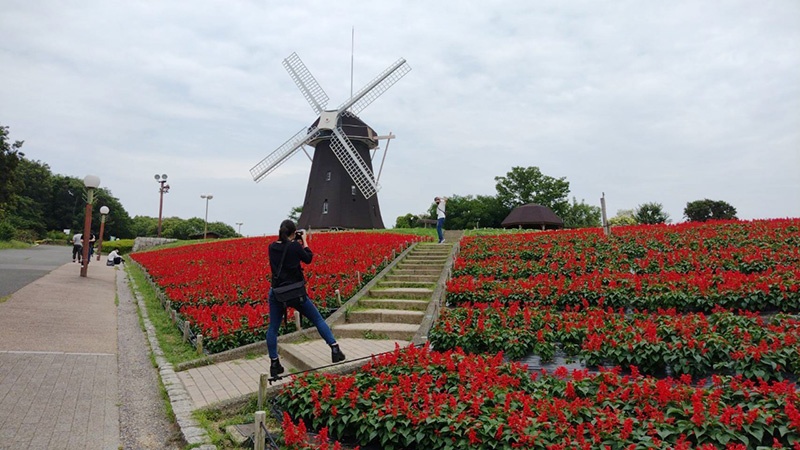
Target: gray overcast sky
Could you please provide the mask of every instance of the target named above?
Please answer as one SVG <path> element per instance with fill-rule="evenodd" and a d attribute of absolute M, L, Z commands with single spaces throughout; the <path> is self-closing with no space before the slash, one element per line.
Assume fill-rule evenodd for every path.
<path fill-rule="evenodd" d="M 241 222 L 244 235 L 273 234 L 292 207 L 302 205 L 310 163 L 301 152 L 257 185 L 250 177 L 249 169 L 316 117 L 281 65 L 284 58 L 296 51 L 337 106 L 349 96 L 351 87 L 351 30 L 355 26 L 354 87 L 356 91 L 401 56 L 413 70 L 359 115 L 380 134 L 393 133 L 378 193 L 386 226 L 393 226 L 398 215 L 425 212 L 435 195 L 495 195 L 494 177 L 504 175 L 514 166 L 538 166 L 546 175 L 568 178 L 572 196 L 596 205 L 605 191 L 609 214 L 647 202 L 661 202 L 675 223 L 681 221 L 685 202 L 705 198 L 730 202 L 744 219 L 800 216 L 800 3 L 796 0 L 760 1 L 398 1 L 364 2 L 342 1 L 76 1 L 0 0 L 0 124 L 10 127 L 12 140 L 25 140 L 25 156 L 48 163 L 54 173 L 80 177 L 92 173 L 120 200 L 130 215 L 158 216 L 158 186 L 152 175 L 168 173 L 171 190 L 164 198 L 164 216 L 203 217 L 206 205 L 199 195 L 212 192 L 208 221 Z"/>

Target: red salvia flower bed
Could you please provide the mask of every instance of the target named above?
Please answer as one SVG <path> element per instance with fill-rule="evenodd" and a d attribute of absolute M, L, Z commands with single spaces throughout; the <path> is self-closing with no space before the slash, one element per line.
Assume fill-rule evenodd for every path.
<path fill-rule="evenodd" d="M 273 236 L 229 240 L 137 253 L 131 257 L 144 267 L 158 286 L 162 289 L 180 315 L 190 321 L 195 332 L 204 336 L 205 346 L 212 353 L 236 347 L 263 339 L 268 323 L 268 299 L 270 271 L 268 260 L 268 245 L 277 238 Z M 344 301 L 391 261 L 392 257 L 420 238 L 410 235 L 382 233 L 342 232 L 338 233 L 315 233 L 310 238 L 309 245 L 314 253 L 314 261 L 304 268 L 310 295 L 319 308 L 338 307 L 337 289 Z"/>

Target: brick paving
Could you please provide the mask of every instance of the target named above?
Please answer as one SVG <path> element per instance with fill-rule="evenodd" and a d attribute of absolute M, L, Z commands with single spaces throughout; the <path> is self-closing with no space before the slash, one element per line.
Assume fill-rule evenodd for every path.
<path fill-rule="evenodd" d="M 0 303 L 0 449 L 119 449 L 119 420 L 117 370 L 117 329 L 115 299 L 115 270 L 100 264 L 90 264 L 87 277 L 79 277 L 80 267 L 76 264 L 65 264 L 15 292 L 4 302 Z"/>

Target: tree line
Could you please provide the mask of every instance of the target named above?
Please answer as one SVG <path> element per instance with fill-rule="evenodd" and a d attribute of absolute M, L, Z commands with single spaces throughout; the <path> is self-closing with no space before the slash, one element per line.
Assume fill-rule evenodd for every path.
<path fill-rule="evenodd" d="M 25 141 L 10 142 L 8 127 L 0 125 L 0 241 L 16 240 L 30 242 L 47 238 L 54 240 L 67 240 L 64 230 L 69 230 L 69 235 L 82 232 L 85 218 L 86 190 L 82 179 L 53 173 L 46 163 L 26 158 L 21 149 Z M 142 236 L 156 236 L 158 232 L 158 218 L 146 216 L 130 216 L 118 199 L 106 188 L 95 189 L 92 213 L 93 233 L 98 234 L 101 217 L 100 207 L 107 206 L 110 211 L 106 218 L 103 240 L 113 237 L 124 239 Z M 162 218 L 161 237 L 179 239 L 190 239 L 203 234 L 205 222 L 202 218 L 181 219 L 177 217 Z M 208 222 L 208 231 L 223 237 L 234 237 L 238 235 L 233 227 L 221 222 Z"/>
<path fill-rule="evenodd" d="M 473 196 L 452 195 L 447 202 L 447 228 L 452 229 L 487 228 L 500 228 L 502 222 L 515 207 L 530 203 L 535 203 L 549 208 L 564 221 L 565 228 L 601 227 L 601 207 L 588 204 L 583 199 L 579 202 L 576 197 L 569 198 L 569 183 L 565 177 L 556 178 L 545 174 L 537 167 L 514 167 L 504 176 L 495 177 L 496 185 L 496 196 L 483 195 Z M 610 218 L 609 222 L 611 226 L 667 223 L 671 220 L 660 203 L 651 202 L 639 205 L 634 209 L 620 210 L 615 217 Z M 684 211 L 684 217 L 690 221 L 699 221 L 729 219 L 736 219 L 736 208 L 724 201 L 704 199 L 688 202 Z M 432 202 L 427 211 L 419 214 L 410 213 L 396 218 L 395 228 L 410 228 L 423 227 L 427 220 L 436 219 L 436 204 Z"/>

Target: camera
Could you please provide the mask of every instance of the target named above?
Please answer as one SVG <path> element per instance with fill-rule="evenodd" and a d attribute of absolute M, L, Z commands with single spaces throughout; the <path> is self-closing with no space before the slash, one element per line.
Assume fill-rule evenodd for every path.
<path fill-rule="evenodd" d="M 296 241 L 301 241 L 304 239 L 305 231 L 304 229 L 301 229 L 296 231 L 294 239 Z"/>

